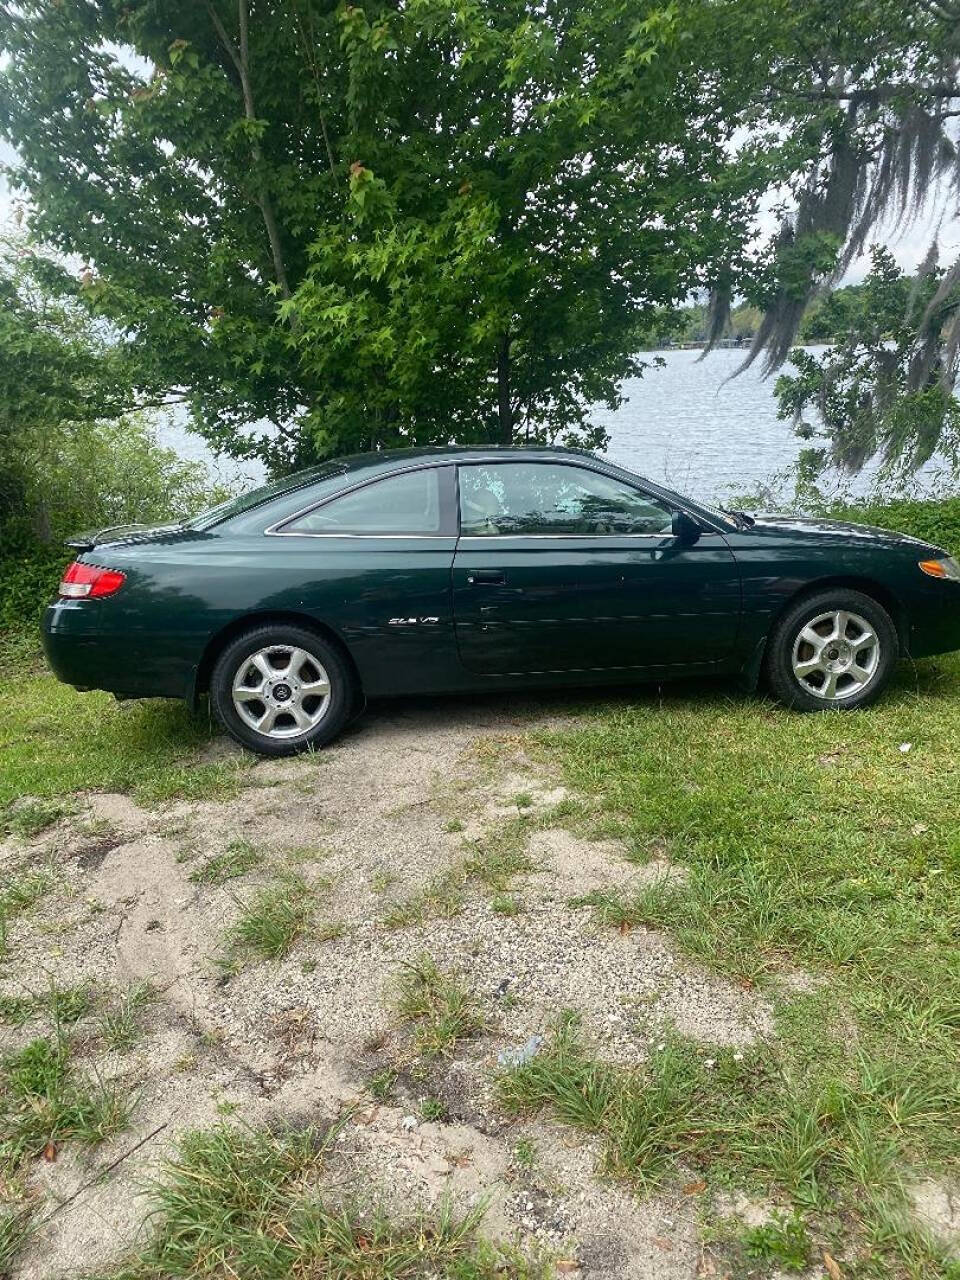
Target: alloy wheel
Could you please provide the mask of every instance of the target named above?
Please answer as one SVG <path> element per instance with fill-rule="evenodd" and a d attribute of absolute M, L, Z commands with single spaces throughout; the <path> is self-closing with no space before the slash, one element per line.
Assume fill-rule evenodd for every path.
<path fill-rule="evenodd" d="M 297 737 L 313 729 L 323 718 L 329 708 L 331 687 L 327 672 L 318 659 L 304 648 L 276 643 L 257 650 L 241 662 L 232 681 L 232 702 L 242 721 L 256 732 L 272 739 L 283 739 Z"/>
<path fill-rule="evenodd" d="M 873 626 L 859 614 L 845 610 L 837 609 L 814 616 L 800 630 L 793 645 L 792 666 L 794 676 L 807 692 L 827 702 L 838 702 L 858 694 L 872 682 L 879 668 L 881 652 L 879 639 Z"/>

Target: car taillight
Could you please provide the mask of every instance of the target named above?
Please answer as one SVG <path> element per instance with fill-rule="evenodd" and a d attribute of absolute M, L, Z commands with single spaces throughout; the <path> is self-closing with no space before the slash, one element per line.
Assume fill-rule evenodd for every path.
<path fill-rule="evenodd" d="M 125 580 L 125 575 L 118 571 L 74 561 L 64 572 L 59 588 L 59 596 L 69 598 L 97 598 L 111 595 L 121 588 Z"/>

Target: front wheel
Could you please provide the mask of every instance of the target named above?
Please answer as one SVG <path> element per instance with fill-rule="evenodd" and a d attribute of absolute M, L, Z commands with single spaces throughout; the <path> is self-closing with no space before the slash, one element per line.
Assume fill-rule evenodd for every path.
<path fill-rule="evenodd" d="M 851 709 L 871 703 L 887 684 L 900 653 L 896 628 L 887 612 L 874 599 L 853 589 L 826 590 L 797 602 L 778 623 L 769 638 L 765 669 L 771 690 L 784 704 L 802 710 Z"/>
<path fill-rule="evenodd" d="M 339 733 L 349 718 L 354 704 L 354 683 L 350 669 L 337 647 L 304 627 L 268 624 L 248 631 L 231 642 L 217 659 L 211 676 L 210 697 L 216 715 L 229 734 L 245 746 L 264 756 L 285 756 L 324 745 Z"/>

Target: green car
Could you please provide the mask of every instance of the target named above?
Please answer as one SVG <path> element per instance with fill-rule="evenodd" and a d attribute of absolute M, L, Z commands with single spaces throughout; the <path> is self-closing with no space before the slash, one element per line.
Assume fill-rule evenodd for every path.
<path fill-rule="evenodd" d="M 275 481 L 176 527 L 108 529 L 71 542 L 78 552 L 45 616 L 43 642 L 56 675 L 81 690 L 106 688 L 121 699 L 168 695 L 194 703 L 206 693 L 226 730 L 256 753 L 286 755 L 329 742 L 368 698 L 650 680 L 693 674 L 738 674 L 751 689 L 762 680 L 779 699 L 797 709 L 853 709 L 878 696 L 901 655 L 923 656 L 960 648 L 960 567 L 944 550 L 913 538 L 853 524 L 722 511 L 689 500 L 592 455 L 567 449 L 450 448 L 374 453 L 345 458 Z"/>

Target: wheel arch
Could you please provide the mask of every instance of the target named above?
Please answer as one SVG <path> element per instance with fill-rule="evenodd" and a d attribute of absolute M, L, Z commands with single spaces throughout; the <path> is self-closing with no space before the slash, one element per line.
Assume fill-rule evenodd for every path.
<path fill-rule="evenodd" d="M 274 611 L 269 610 L 249 613 L 234 619 L 219 630 L 208 640 L 196 669 L 192 691 L 188 701 L 195 707 L 201 696 L 209 691 L 210 677 L 218 656 L 230 642 L 240 635 L 259 626 L 274 624 L 298 626 L 313 632 L 337 648 L 343 657 L 353 677 L 358 701 L 363 701 L 362 680 L 355 660 L 343 638 L 330 626 L 310 616 L 293 611 Z"/>
<path fill-rule="evenodd" d="M 749 688 L 754 690 L 759 686 L 770 636 L 786 613 L 807 597 L 813 596 L 832 588 L 845 588 L 857 591 L 870 597 L 888 613 L 897 632 L 901 656 L 908 654 L 909 625 L 905 608 L 895 593 L 878 580 L 862 576 L 841 574 L 827 576 L 804 584 L 787 597 L 771 615 L 765 633 L 758 643 L 744 671 L 744 677 Z"/>

